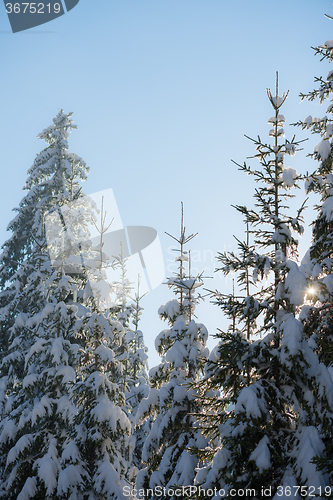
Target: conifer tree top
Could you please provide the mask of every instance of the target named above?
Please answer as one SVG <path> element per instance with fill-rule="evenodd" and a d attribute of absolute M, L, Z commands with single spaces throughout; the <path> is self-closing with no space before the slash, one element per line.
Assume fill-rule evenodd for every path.
<path fill-rule="evenodd" d="M 17 213 L 16 217 L 9 223 L 7 230 L 12 232 L 11 236 L 2 246 L 3 251 L 0 257 L 0 285 L 3 286 L 11 280 L 17 270 L 28 256 L 32 255 L 36 240 L 42 238 L 43 230 L 43 222 L 45 214 L 50 211 L 55 203 L 66 203 L 69 198 L 74 199 L 81 195 L 80 181 L 86 180 L 89 169 L 84 161 L 77 155 L 69 152 L 68 138 L 71 131 L 77 128 L 72 119 L 72 113 L 66 113 L 61 109 L 53 120 L 53 124 L 42 131 L 37 137 L 46 141 L 47 145 L 36 157 L 32 166 L 28 171 L 28 177 L 23 188 L 26 193 L 18 207 L 14 209 Z"/>

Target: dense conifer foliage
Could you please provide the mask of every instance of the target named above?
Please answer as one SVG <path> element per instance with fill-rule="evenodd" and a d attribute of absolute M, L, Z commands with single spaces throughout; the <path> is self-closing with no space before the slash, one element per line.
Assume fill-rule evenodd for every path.
<path fill-rule="evenodd" d="M 245 497 L 276 500 L 333 497 L 333 177 L 333 103 L 333 71 L 325 77 L 315 78 L 316 89 L 300 97 L 311 102 L 317 100 L 326 107 L 323 119 L 310 116 L 294 124 L 321 137 L 311 156 L 315 162 L 312 173 L 297 173 L 292 159 L 303 141 L 285 137 L 285 119 L 281 109 L 289 93 L 279 94 L 277 74 L 275 91 L 267 90 L 271 111 L 267 140 L 259 136 L 251 140 L 254 150 L 252 158 L 235 166 L 253 183 L 253 203 L 249 207 L 236 200 L 234 207 L 243 220 L 244 230 L 237 234 L 237 251 L 217 253 L 218 270 L 231 279 L 233 289 L 205 290 L 203 274 L 194 275 L 188 245 L 196 234 L 187 235 L 182 204 L 179 236 L 168 235 L 177 243 L 175 275 L 165 278 L 171 297 L 157 312 L 167 326 L 156 337 L 155 346 L 161 362 L 150 370 L 141 319 L 152 312 L 143 310 L 144 296 L 129 280 L 121 245 L 117 256 L 105 254 L 105 241 L 114 215 L 104 212 L 104 197 L 99 208 L 80 186 L 90 171 L 81 157 L 69 151 L 69 135 L 76 127 L 71 114 L 60 110 L 49 127 L 38 136 L 47 145 L 36 157 L 24 186 L 24 196 L 8 226 L 11 236 L 2 246 L 0 258 L 0 500 L 117 500 L 147 498 L 152 500 Z M 207 347 L 208 331 L 201 319 L 199 303 L 206 293 L 229 320 L 229 327 L 213 332 L 217 341 L 211 353 Z M 306 200 L 299 188 L 305 179 L 306 190 L 317 195 L 310 247 L 300 263 L 298 252 Z M 314 50 L 324 61 L 333 61 L 333 41 L 329 40 Z M 91 228 L 100 236 L 94 247 Z"/>

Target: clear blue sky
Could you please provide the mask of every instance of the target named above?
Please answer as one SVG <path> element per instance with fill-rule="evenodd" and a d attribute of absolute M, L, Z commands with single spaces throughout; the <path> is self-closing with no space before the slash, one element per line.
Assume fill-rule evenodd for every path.
<path fill-rule="evenodd" d="M 7 239 L 6 226 L 13 216 L 12 209 L 21 199 L 27 170 L 44 144 L 35 136 L 49 125 L 60 108 L 72 112 L 79 129 L 71 134 L 70 150 L 83 157 L 92 170 L 84 189 L 87 194 L 111 187 L 114 192 L 124 225 L 149 225 L 159 231 L 167 268 L 171 257 L 167 249 L 173 244 L 163 231 L 178 234 L 180 201 L 184 201 L 186 222 L 189 232 L 199 232 L 191 247 L 197 258 L 196 267 L 212 276 L 215 265 L 211 256 L 225 249 L 235 249 L 233 234 L 242 238 L 243 228 L 241 219 L 229 205 L 251 203 L 254 184 L 231 163 L 231 158 L 241 163 L 255 151 L 244 135 L 265 137 L 269 129 L 267 119 L 273 114 L 264 89 L 275 86 L 275 71 L 279 70 L 281 90 L 291 90 L 283 111 L 288 124 L 310 115 L 325 115 L 314 104 L 300 104 L 299 93 L 312 90 L 314 76 L 326 75 L 330 68 L 313 55 L 312 47 L 333 38 L 333 22 L 324 17 L 325 13 L 333 15 L 333 4 L 325 0 L 262 0 L 230 2 L 223 0 L 81 0 L 77 7 L 57 20 L 25 32 L 12 34 L 4 6 L 0 4 L 0 43 L 1 77 L 0 132 L 1 136 L 0 241 Z M 143 304 L 146 308 L 142 325 L 150 351 L 150 366 L 158 361 L 153 345 L 154 338 L 164 326 L 157 316 L 158 306 L 172 297 L 166 286 L 162 285 L 146 297 Z M 198 320 L 205 323 L 212 334 L 226 325 L 218 309 L 206 303 L 198 311 Z M 304 145 L 306 151 L 291 159 L 289 165 L 303 173 L 314 166 L 304 155 L 313 149 L 313 139 Z M 230 285 L 216 278 L 206 286 L 225 289 Z M 307 136 L 299 130 L 286 126 L 287 137 L 295 133 L 300 140 Z M 303 201 L 304 193 L 300 190 L 299 201 Z"/>

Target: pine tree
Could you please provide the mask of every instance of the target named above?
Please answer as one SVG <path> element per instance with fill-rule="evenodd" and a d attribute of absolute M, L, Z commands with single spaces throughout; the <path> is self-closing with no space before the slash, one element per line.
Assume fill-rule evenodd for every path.
<path fill-rule="evenodd" d="M 33 335 L 27 335 L 25 329 L 21 327 L 28 319 L 44 309 L 48 303 L 50 290 L 48 281 L 56 268 L 62 273 L 67 269 L 74 271 L 78 283 L 77 267 L 66 264 L 66 258 L 82 261 L 79 252 L 85 255 L 89 246 L 88 220 L 91 216 L 90 202 L 82 196 L 80 182 L 88 170 L 81 158 L 68 153 L 67 137 L 71 128 L 75 128 L 70 113 L 66 115 L 61 110 L 54 120 L 54 125 L 43 131 L 40 137 L 46 139 L 50 146 L 37 156 L 34 164 L 30 170 L 26 186 L 29 191 L 20 204 L 19 214 L 11 226 L 14 231 L 12 237 L 4 244 L 2 276 L 6 284 L 0 293 L 0 302 L 5 305 L 1 310 L 1 325 L 4 347 L 1 358 L 2 388 L 0 410 L 5 406 L 8 394 L 13 395 L 20 387 L 24 374 L 25 357 L 34 342 Z M 11 267 L 7 268 L 5 264 L 12 254 L 20 251 L 22 262 L 14 261 L 15 272 L 10 276 Z M 49 259 L 51 255 L 59 259 L 57 267 L 56 262 Z M 64 190 L 59 193 L 55 192 L 58 187 Z M 22 234 L 26 234 L 26 240 L 22 240 Z M 15 246 L 21 244 L 21 250 Z M 25 220 L 30 213 L 29 221 Z M 31 233 L 25 230 L 30 227 Z"/>
<path fill-rule="evenodd" d="M 110 310 L 110 314 L 121 323 L 124 329 L 121 346 L 115 349 L 116 356 L 122 365 L 122 386 L 125 397 L 125 411 L 131 422 L 132 428 L 130 461 L 133 462 L 133 468 L 129 469 L 129 479 L 133 482 L 138 469 L 142 467 L 141 461 L 142 449 L 149 427 L 149 421 L 136 425 L 136 414 L 141 400 L 148 396 L 148 363 L 147 348 L 144 342 L 143 333 L 139 328 L 140 319 L 142 314 L 142 309 L 140 302 L 144 296 L 140 296 L 139 285 L 140 287 L 140 276 L 138 276 L 138 289 L 134 298 L 131 297 L 133 288 L 131 283 L 127 277 L 127 271 L 126 267 L 127 259 L 123 257 L 122 246 L 119 257 L 114 257 L 113 265 L 114 269 L 119 273 L 119 280 L 112 281 L 112 291 L 115 296 L 114 301 Z"/>
<path fill-rule="evenodd" d="M 79 298 L 83 296 L 82 284 L 76 263 L 81 261 L 90 245 L 89 240 L 88 223 L 91 217 L 90 202 L 83 197 L 79 183 L 86 177 L 88 169 L 79 157 L 69 154 L 67 138 L 74 125 L 70 115 L 60 111 L 54 120 L 54 124 L 39 135 L 48 143 L 47 148 L 37 156 L 26 183 L 27 194 L 21 202 L 17 217 L 9 227 L 13 230 L 13 236 L 3 245 L 2 264 L 2 277 L 4 285 L 1 295 L 2 304 L 7 303 L 2 310 L 2 329 L 5 341 L 12 340 L 3 356 L 1 386 L 1 410 L 2 418 L 0 430 L 1 464 L 1 496 L 6 499 L 27 498 L 54 498 L 60 467 L 60 457 L 66 441 L 67 420 L 74 407 L 69 398 L 71 386 L 75 381 L 75 353 L 79 347 L 73 343 L 73 329 L 78 318 Z M 14 256 L 18 259 L 9 264 Z"/>
<path fill-rule="evenodd" d="M 117 366 L 117 362 L 114 352 L 108 345 L 116 343 L 120 343 L 123 330 L 119 322 L 115 322 L 100 312 L 90 312 L 81 321 L 81 325 L 76 334 L 83 337 L 84 348 L 80 347 L 81 359 L 79 377 L 73 390 L 73 399 L 77 408 L 77 413 L 72 420 L 72 425 L 70 435 L 71 439 L 62 454 L 61 461 L 61 469 L 57 491 L 59 498 L 96 499 L 123 499 L 124 478 L 127 472 L 129 455 L 128 444 L 128 438 L 131 428 L 129 420 L 122 408 L 124 404 L 124 396 L 118 383 L 113 378 Z"/>
<path fill-rule="evenodd" d="M 83 500 L 107 500 L 124 498 L 123 488 L 126 483 L 125 478 L 128 474 L 130 454 L 129 445 L 129 437 L 131 430 L 131 425 L 124 411 L 125 401 L 124 392 L 121 383 L 121 365 L 114 351 L 121 345 L 124 332 L 124 326 L 112 317 L 109 310 L 111 302 L 110 298 L 111 286 L 106 280 L 105 266 L 109 259 L 103 251 L 103 237 L 108 227 L 105 223 L 106 214 L 101 203 L 101 224 L 99 230 L 101 236 L 97 257 L 89 261 L 90 267 L 89 280 L 86 287 L 85 300 L 87 311 L 76 325 L 76 335 L 80 348 L 80 357 L 76 382 L 72 392 L 72 399 L 77 409 L 77 413 L 70 421 L 70 439 L 62 454 L 57 494 L 59 498 Z"/>
<path fill-rule="evenodd" d="M 322 118 L 308 116 L 304 121 L 300 121 L 295 124 L 320 136 L 321 140 L 315 147 L 313 153 L 308 155 L 320 164 L 313 173 L 306 179 L 306 188 L 308 192 L 314 192 L 320 196 L 320 203 L 316 206 L 317 216 L 312 225 L 312 243 L 303 261 L 303 265 L 308 278 L 308 303 L 303 308 L 301 315 L 304 325 L 304 329 L 311 345 L 322 363 L 326 364 L 332 375 L 333 353 L 333 315 L 332 311 L 333 291 L 333 276 L 332 272 L 333 252 L 333 149 L 332 141 L 333 133 L 332 83 L 333 79 L 332 70 L 329 72 L 325 80 L 322 76 L 314 79 L 318 87 L 307 94 L 301 94 L 301 99 L 312 102 L 317 100 L 326 107 L 326 115 Z M 332 432 L 332 421 L 321 428 L 326 446 L 325 452 L 316 459 L 319 469 L 330 474 L 330 484 L 333 485 Z M 322 61 L 333 62 L 333 41 L 328 41 L 315 49 L 315 54 L 320 56 Z"/>
<path fill-rule="evenodd" d="M 65 113 L 61 109 L 50 126 L 37 136 L 48 144 L 45 149 L 37 155 L 32 166 L 28 171 L 28 177 L 23 189 L 27 192 L 16 211 L 17 215 L 10 223 L 7 229 L 12 232 L 11 236 L 2 246 L 2 253 L 0 257 L 0 339 L 1 361 L 8 348 L 10 330 L 14 323 L 18 313 L 31 312 L 23 300 L 22 291 L 28 284 L 28 278 L 40 261 L 36 262 L 42 252 L 45 245 L 44 219 L 46 214 L 50 212 L 55 205 L 60 206 L 68 201 L 71 191 L 73 199 L 81 196 L 79 182 L 86 179 L 89 170 L 84 161 L 76 155 L 69 153 L 68 137 L 71 131 L 77 128 L 72 119 L 72 113 Z M 40 300 L 35 303 L 42 307 Z"/>
<path fill-rule="evenodd" d="M 201 394 L 201 399 L 204 410 L 200 416 L 202 431 L 210 440 L 210 447 L 202 451 L 202 462 L 210 463 L 217 449 L 221 447 L 220 432 L 220 425 L 225 421 L 225 413 L 235 405 L 239 394 L 242 389 L 250 385 L 253 380 L 253 371 L 251 365 L 251 338 L 257 331 L 257 319 L 263 311 L 260 305 L 260 299 L 255 292 L 252 296 L 250 292 L 254 284 L 250 271 L 257 261 L 256 256 L 255 245 L 250 245 L 249 230 L 249 223 L 246 222 L 246 241 L 237 240 L 239 252 L 227 252 L 219 253 L 217 258 L 221 267 L 217 269 L 223 271 L 225 277 L 233 272 L 237 274 L 237 286 L 239 293 L 235 294 L 235 278 L 232 279 L 232 292 L 228 294 L 217 291 L 210 291 L 214 304 L 220 307 L 224 313 L 230 319 L 230 323 L 226 331 L 220 329 L 215 336 L 219 341 L 211 352 L 205 367 L 205 377 L 194 385 Z M 210 468 L 204 466 L 196 477 L 196 481 L 198 485 L 204 480 Z M 211 477 L 214 472 L 210 472 Z"/>
<path fill-rule="evenodd" d="M 214 453 L 213 461 L 200 471 L 196 480 L 201 487 L 222 489 L 227 493 L 233 488 L 237 490 L 252 490 L 253 498 L 261 498 L 261 489 L 270 488 L 273 499 L 285 498 L 299 486 L 325 487 L 327 478 L 316 471 L 311 459 L 325 448 L 318 429 L 331 418 L 329 404 L 332 399 L 332 384 L 324 367 L 306 341 L 301 322 L 296 318 L 306 290 L 306 279 L 296 263 L 297 241 L 294 233 L 302 233 L 302 206 L 295 217 L 288 214 L 285 200 L 293 196 L 289 190 L 297 185 L 298 176 L 295 170 L 284 165 L 285 155 L 293 155 L 300 144 L 293 138 L 280 143 L 279 138 L 284 136 L 284 117 L 279 110 L 288 95 L 278 96 L 278 81 L 274 97 L 268 89 L 268 96 L 275 115 L 268 121 L 273 127 L 268 134 L 273 138 L 272 146 L 259 139 L 253 140 L 256 150 L 255 158 L 259 160 L 261 168 L 253 169 L 246 164 L 239 166 L 240 170 L 254 177 L 258 185 L 255 191 L 255 209 L 236 205 L 237 210 L 245 217 L 253 243 L 252 249 L 248 244 L 240 243 L 241 255 L 225 254 L 220 255 L 221 268 L 226 276 L 233 270 L 241 272 L 240 283 L 244 285 L 251 269 L 252 283 L 259 290 L 246 297 L 219 296 L 218 300 L 224 309 L 236 315 L 236 330 L 223 335 L 224 343 L 220 344 L 206 368 L 206 380 L 201 389 L 206 391 L 218 384 L 226 399 L 209 400 L 205 410 L 213 413 L 211 419 L 205 419 L 204 424 L 212 436 L 220 439 L 221 444 Z M 252 330 L 252 340 L 243 335 L 249 323 Z"/>
<path fill-rule="evenodd" d="M 113 264 L 113 268 L 119 275 L 119 280 L 114 280 L 112 283 L 112 289 L 114 296 L 114 300 L 110 309 L 110 314 L 121 323 L 124 329 L 125 333 L 122 338 L 122 342 L 116 351 L 117 356 L 122 365 L 122 384 L 123 392 L 126 393 L 130 376 L 131 366 L 129 358 L 129 343 L 133 336 L 130 326 L 131 320 L 133 313 L 133 306 L 130 302 L 130 299 L 132 291 L 132 284 L 127 277 L 126 263 L 127 259 L 123 257 L 122 246 L 120 248 L 120 256 L 114 257 Z"/>
<path fill-rule="evenodd" d="M 149 389 L 148 362 L 147 347 L 145 346 L 143 333 L 139 328 L 140 320 L 143 309 L 139 304 L 144 295 L 140 297 L 140 281 L 138 278 L 138 289 L 134 299 L 134 304 L 132 304 L 132 314 L 131 318 L 132 324 L 132 329 L 127 331 L 125 335 L 128 345 L 128 349 L 126 367 L 127 374 L 126 379 L 125 401 L 127 414 L 131 420 L 133 441 L 133 449 L 132 460 L 134 468 L 134 474 L 143 467 L 141 460 L 143 447 L 151 426 L 151 422 L 149 418 L 143 422 L 136 424 L 136 418 L 140 403 L 143 399 L 148 397 Z"/>
<path fill-rule="evenodd" d="M 313 303 L 304 308 L 302 316 L 305 320 L 305 329 L 308 335 L 312 337 L 313 344 L 321 360 L 328 366 L 333 363 L 333 352 L 332 348 L 333 338 L 331 331 L 333 320 L 331 309 L 332 295 L 331 273 L 333 258 L 332 248 L 333 236 L 332 214 L 333 176 L 332 169 L 333 152 L 331 139 L 333 135 L 332 102 L 332 93 L 331 84 L 333 76 L 330 71 L 325 80 L 323 77 L 315 78 L 315 82 L 320 86 L 307 94 L 301 94 L 301 99 L 311 101 L 319 100 L 320 104 L 327 104 L 326 114 L 322 119 L 309 116 L 303 121 L 295 123 L 303 129 L 309 129 L 314 134 L 318 134 L 322 140 L 316 145 L 313 153 L 309 154 L 313 159 L 319 162 L 319 167 L 306 179 L 306 188 L 308 192 L 312 191 L 320 195 L 320 203 L 315 207 L 318 213 L 317 217 L 313 224 L 313 238 L 311 246 L 303 263 L 309 277 L 308 292 L 308 299 Z M 332 42 L 328 41 L 315 49 L 315 54 L 320 56 L 321 60 L 332 62 L 333 58 Z"/>
<path fill-rule="evenodd" d="M 170 498 L 176 498 L 172 491 L 174 486 L 187 486 L 193 483 L 195 472 L 198 462 L 197 456 L 189 451 L 203 446 L 207 443 L 196 426 L 196 414 L 200 412 L 200 403 L 196 399 L 197 393 L 189 389 L 188 384 L 196 381 L 202 376 L 202 360 L 207 358 L 209 352 L 206 346 L 208 335 L 206 327 L 193 319 L 195 306 L 199 298 L 195 296 L 195 289 L 203 284 L 199 276 L 192 278 L 190 268 L 187 274 L 184 266 L 190 261 L 184 247 L 195 235 L 186 236 L 182 213 L 180 238 L 175 238 L 180 247 L 179 255 L 176 259 L 180 264 L 176 275 L 168 279 L 168 284 L 177 298 L 171 300 L 159 309 L 159 316 L 169 323 L 169 329 L 162 331 L 158 336 L 155 343 L 158 352 L 163 358 L 161 364 L 150 371 L 150 379 L 151 387 L 148 398 L 142 401 L 138 413 L 140 418 L 156 413 L 156 417 L 144 445 L 142 459 L 147 466 L 138 473 L 137 482 L 137 489 L 150 489 L 147 497 L 156 499 L 160 496 L 157 487 L 170 489 Z"/>
<path fill-rule="evenodd" d="M 29 337 L 31 347 L 25 355 L 25 366 L 23 382 L 9 395 L 5 409 L 0 440 L 2 456 L 6 463 L 2 473 L 2 491 L 1 498 L 12 500 L 19 498 L 37 498 L 43 499 L 54 498 L 57 487 L 60 468 L 60 459 L 67 437 L 68 419 L 75 409 L 70 399 L 70 391 L 76 379 L 75 366 L 75 354 L 78 349 L 71 341 L 71 334 L 76 322 L 77 307 L 63 302 L 76 287 L 70 277 L 55 272 L 47 282 L 48 292 L 48 302 L 42 311 L 33 315 L 20 315 L 14 325 L 17 334 L 20 329 L 22 335 Z"/>

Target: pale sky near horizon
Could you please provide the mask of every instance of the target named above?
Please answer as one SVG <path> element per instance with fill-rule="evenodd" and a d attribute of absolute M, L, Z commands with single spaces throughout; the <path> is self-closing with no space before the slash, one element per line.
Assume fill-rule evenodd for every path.
<path fill-rule="evenodd" d="M 70 136 L 70 150 L 83 157 L 92 170 L 83 191 L 88 194 L 112 187 L 124 225 L 143 225 L 155 228 L 160 236 L 167 272 L 171 271 L 173 242 L 163 231 L 178 235 L 180 220 L 180 202 L 184 201 L 186 226 L 189 233 L 200 233 L 190 246 L 196 267 L 212 277 L 215 267 L 214 256 L 219 251 L 237 248 L 232 234 L 242 238 L 244 229 L 241 218 L 229 205 L 252 203 L 254 183 L 236 168 L 231 159 L 241 163 L 255 152 L 253 146 L 243 135 L 267 137 L 269 129 L 267 121 L 273 113 L 266 95 L 266 87 L 275 87 L 275 73 L 278 69 L 281 92 L 291 90 L 282 111 L 288 125 L 309 115 L 324 116 L 326 110 L 310 103 L 300 104 L 299 93 L 314 89 L 314 76 L 326 76 L 331 67 L 314 56 L 311 48 L 333 38 L 333 22 L 323 16 L 333 14 L 333 4 L 325 0 L 282 0 L 278 3 L 270 0 L 228 2 L 221 0 L 81 0 L 79 4 L 67 14 L 49 23 L 21 33 L 12 34 L 4 5 L 0 4 L 0 88 L 2 92 L 0 119 L 1 149 L 0 243 L 7 239 L 6 227 L 13 217 L 12 209 L 20 202 L 27 171 L 45 144 L 35 136 L 51 123 L 60 108 L 71 112 L 78 127 Z M 158 318 L 157 308 L 172 297 L 166 286 L 161 285 L 145 297 L 142 327 L 150 353 L 150 367 L 159 362 L 154 350 L 154 339 L 165 326 Z M 198 321 L 205 323 L 211 334 L 226 326 L 221 312 L 208 301 L 198 309 Z M 315 163 L 305 157 L 320 139 L 311 137 L 303 146 L 304 150 L 287 162 L 301 174 L 315 169 Z M 218 277 L 206 283 L 207 288 L 227 289 L 230 284 Z M 286 138 L 295 134 L 299 140 L 308 137 L 303 131 L 286 125 Z M 311 221 L 311 208 L 316 199 L 311 196 L 307 221 Z M 296 201 L 300 204 L 305 196 L 302 188 Z M 310 233 L 308 229 L 304 240 L 309 241 Z"/>

